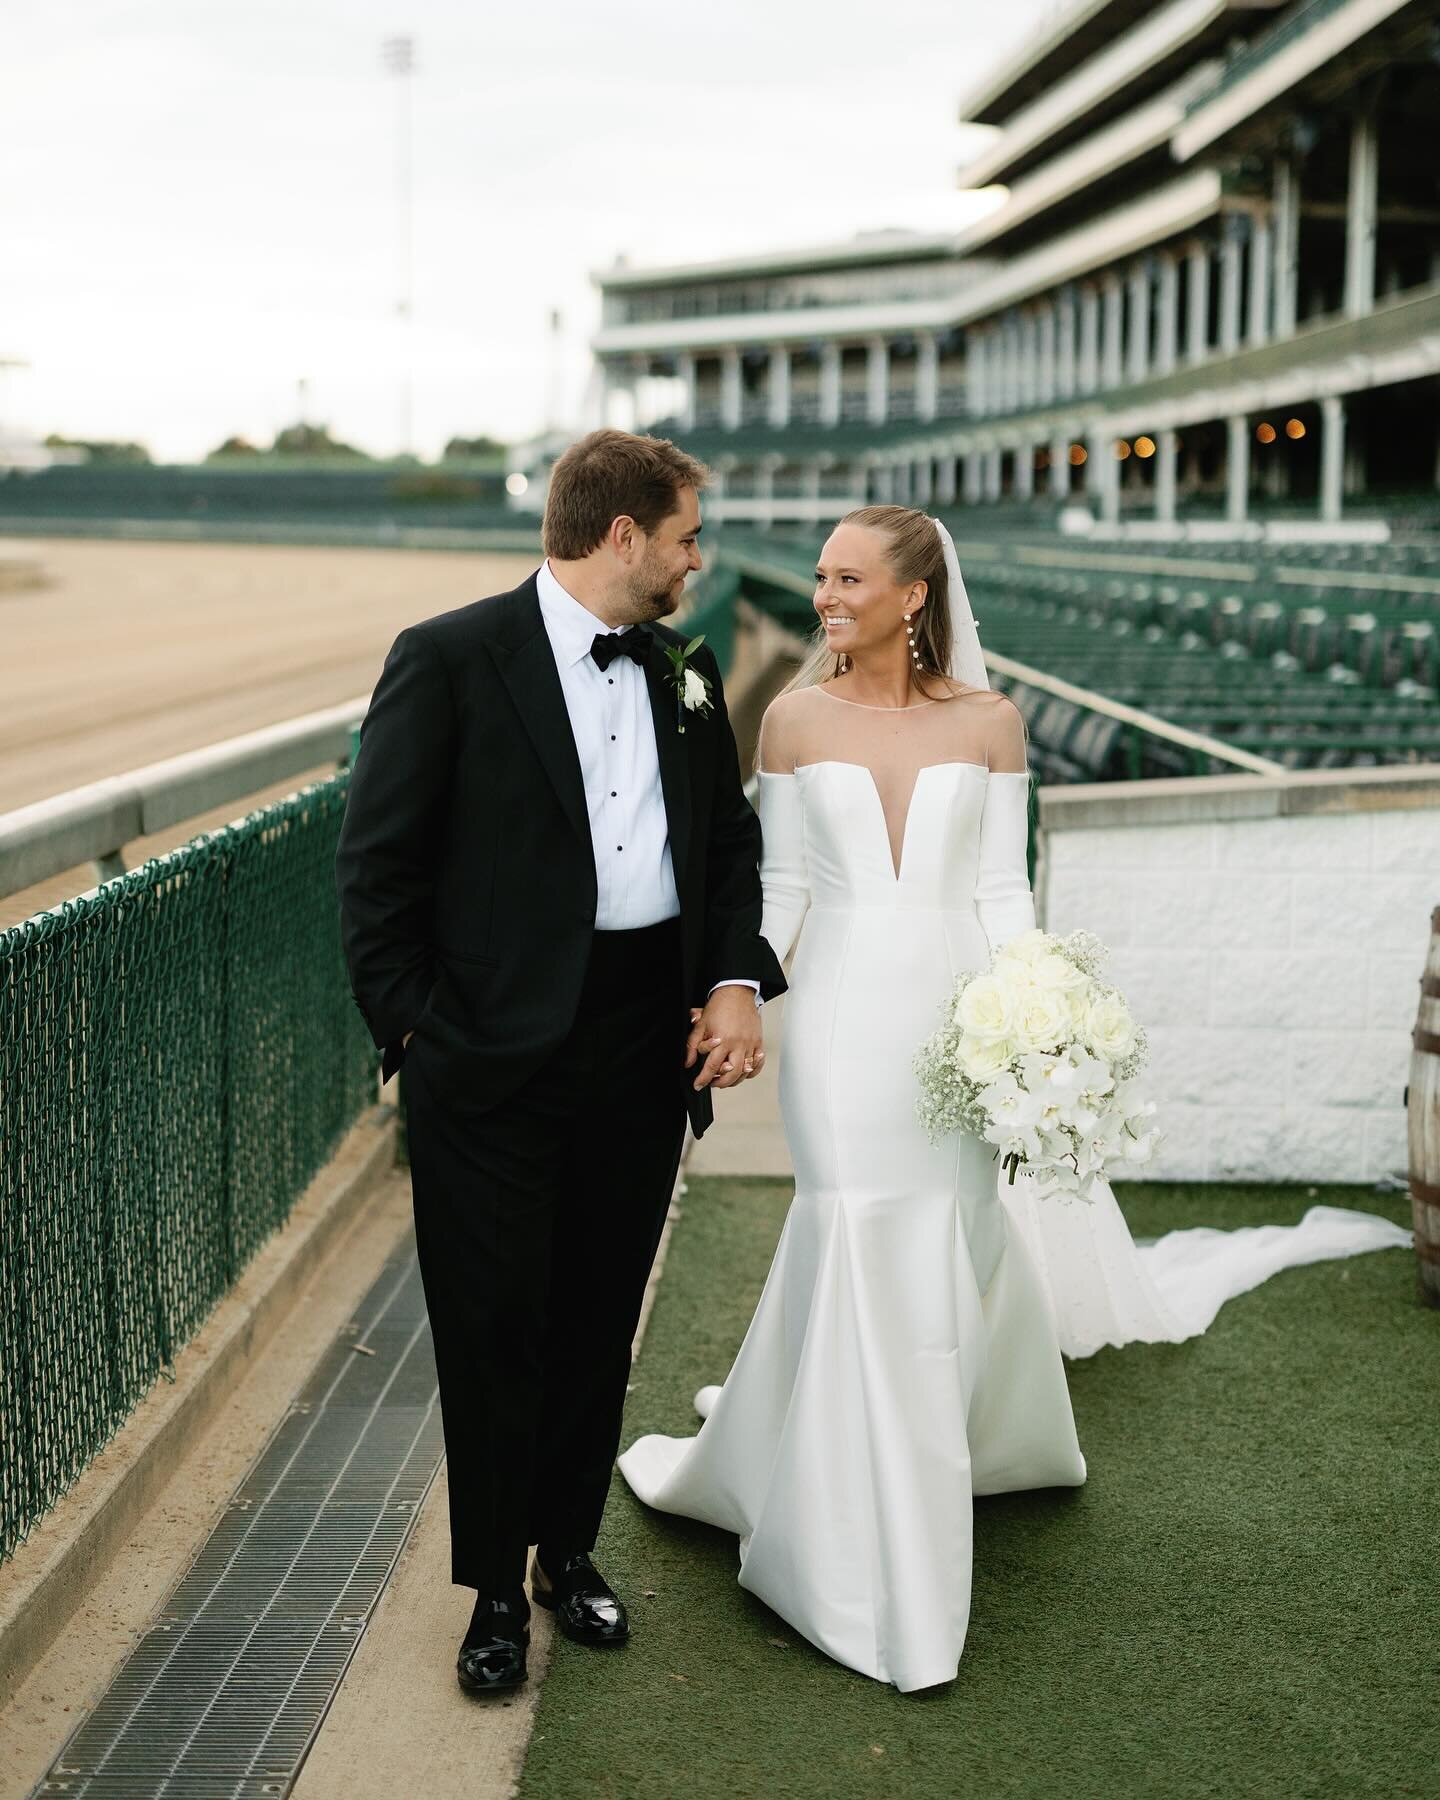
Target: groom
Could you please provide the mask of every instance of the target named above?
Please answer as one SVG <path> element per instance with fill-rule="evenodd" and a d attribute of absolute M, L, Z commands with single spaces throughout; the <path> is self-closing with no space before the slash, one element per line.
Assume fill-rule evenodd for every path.
<path fill-rule="evenodd" d="M 353 992 L 390 1075 L 403 1062 L 417 1243 L 436 1353 L 449 1476 L 453 1582 L 478 1591 L 456 1670 L 468 1691 L 505 1690 L 525 1680 L 529 1613 L 523 1584 L 530 1544 L 532 1593 L 579 1642 L 613 1645 L 629 1635 L 625 1609 L 591 1561 L 618 1443 L 633 1333 L 680 1158 L 687 1111 L 697 1137 L 712 1120 L 711 1087 L 732 1087 L 764 1066 L 758 1001 L 784 992 L 784 976 L 760 933 L 759 824 L 744 797 L 715 658 L 658 622 L 677 610 L 687 574 L 697 569 L 704 466 L 666 441 L 602 429 L 574 444 L 553 466 L 544 519 L 545 564 L 516 589 L 405 628 L 391 647 L 364 722 L 335 862 L 342 936 Z"/>

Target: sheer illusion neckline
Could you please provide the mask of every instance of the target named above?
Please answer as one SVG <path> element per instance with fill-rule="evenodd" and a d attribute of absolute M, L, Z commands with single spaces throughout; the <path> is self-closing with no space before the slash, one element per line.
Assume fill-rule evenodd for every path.
<path fill-rule="evenodd" d="M 976 769 L 989 774 L 988 765 L 958 758 L 922 765 L 915 770 L 898 819 L 898 837 L 874 770 L 869 765 L 836 759 L 822 758 L 806 763 L 796 763 L 794 773 L 824 767 L 854 769 L 864 775 L 877 808 L 882 834 L 886 842 L 887 860 L 896 887 L 902 885 L 915 795 L 923 777 L 938 769 L 952 767 Z"/>
<path fill-rule="evenodd" d="M 917 704 L 900 707 L 883 707 L 846 699 L 845 697 L 828 692 L 824 686 L 817 684 L 815 690 L 825 697 L 842 704 L 853 706 L 865 710 L 896 713 L 922 710 L 939 703 L 935 698 Z"/>

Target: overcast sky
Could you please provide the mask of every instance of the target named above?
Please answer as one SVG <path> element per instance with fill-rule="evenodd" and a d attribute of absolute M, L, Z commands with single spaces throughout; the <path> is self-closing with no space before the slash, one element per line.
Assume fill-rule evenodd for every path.
<path fill-rule="evenodd" d="M 588 274 L 623 252 L 632 262 L 685 260 L 848 237 L 861 228 L 958 226 L 969 216 L 954 171 L 978 140 L 957 126 L 957 100 L 982 72 L 1054 9 L 1054 0 L 724 0 L 688 5 L 644 0 L 341 0 L 54 0 L 10 9 L 0 33 L 0 356 L 25 357 L 32 367 L 0 376 L 0 429 L 142 439 L 159 458 L 196 457 L 233 432 L 265 443 L 297 414 L 297 380 L 309 380 L 309 416 L 376 453 L 399 446 L 402 334 L 395 321 L 395 85 L 380 66 L 384 37 L 414 36 L 414 444 L 428 456 L 453 434 L 523 435 L 544 422 L 549 308 L 564 315 L 564 411 L 577 414 L 598 305 Z"/>

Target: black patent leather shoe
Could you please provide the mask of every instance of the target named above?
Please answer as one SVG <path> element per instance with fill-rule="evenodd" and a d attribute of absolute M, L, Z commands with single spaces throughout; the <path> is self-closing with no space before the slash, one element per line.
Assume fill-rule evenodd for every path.
<path fill-rule="evenodd" d="M 528 1608 L 521 1602 L 478 1599 L 469 1629 L 457 1657 L 457 1678 L 461 1687 L 471 1693 L 503 1692 L 519 1686 L 528 1676 L 526 1653 L 529 1641 Z"/>
<path fill-rule="evenodd" d="M 554 1612 L 561 1631 L 575 1642 L 604 1647 L 625 1642 L 631 1634 L 625 1607 L 593 1565 L 587 1552 L 577 1552 L 556 1560 L 553 1572 L 542 1566 L 538 1551 L 531 1564 L 531 1593 L 536 1603 Z"/>

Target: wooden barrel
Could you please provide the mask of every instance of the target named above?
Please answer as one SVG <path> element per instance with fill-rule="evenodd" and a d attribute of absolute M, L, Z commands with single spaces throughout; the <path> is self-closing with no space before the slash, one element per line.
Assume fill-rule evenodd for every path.
<path fill-rule="evenodd" d="M 1409 1169 L 1415 1239 L 1422 1296 L 1431 1304 L 1440 1306 L 1440 906 L 1432 911 L 1430 944 L 1421 989 L 1417 1021 L 1412 1037 L 1413 1047 L 1408 1095 Z"/>

